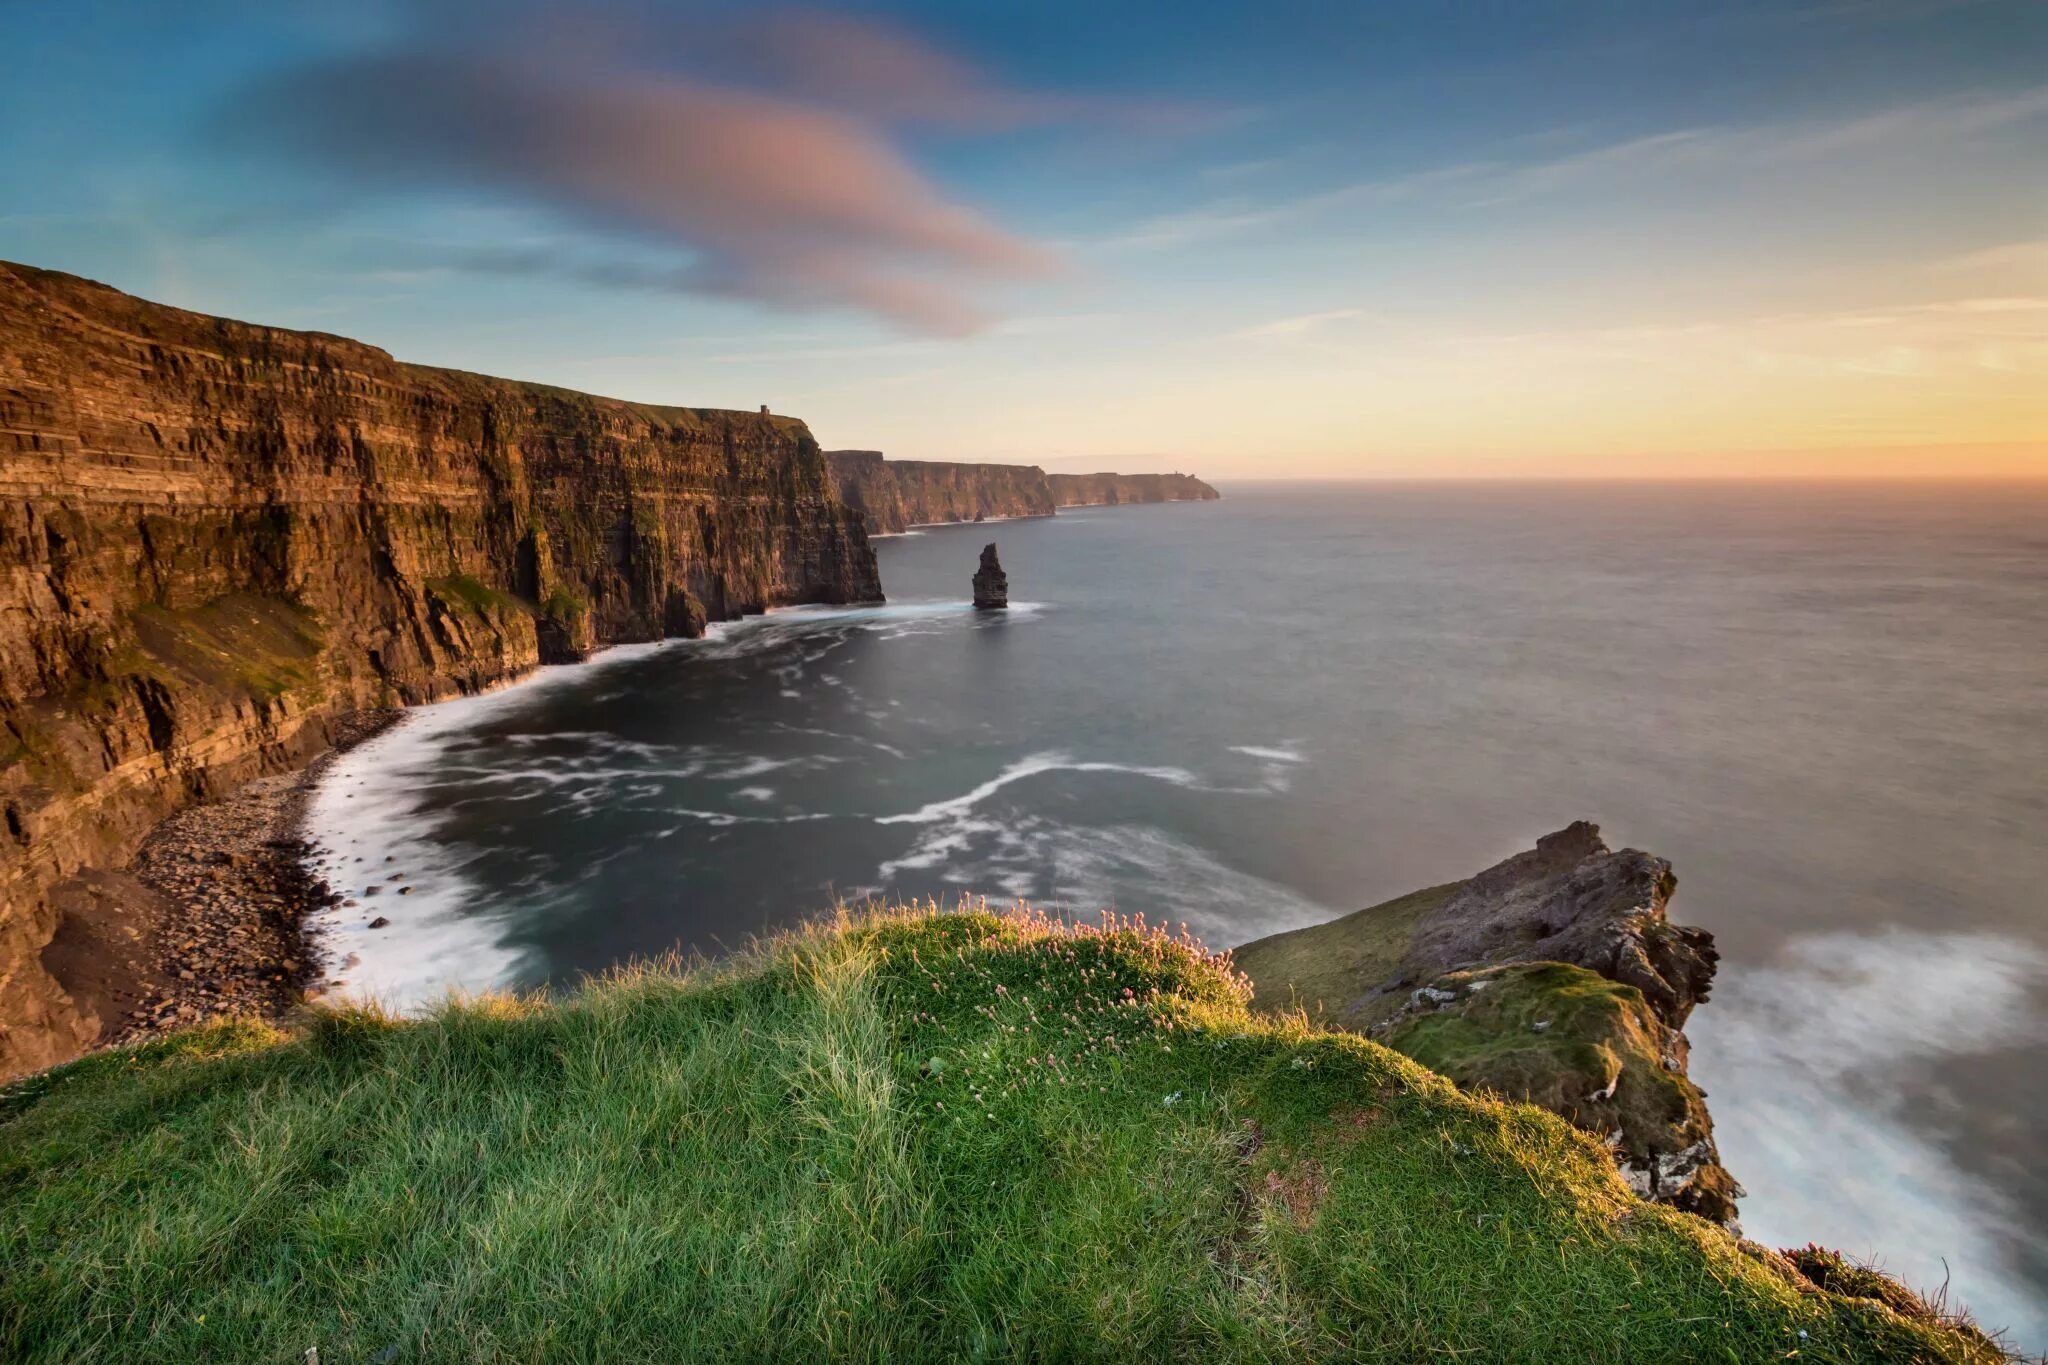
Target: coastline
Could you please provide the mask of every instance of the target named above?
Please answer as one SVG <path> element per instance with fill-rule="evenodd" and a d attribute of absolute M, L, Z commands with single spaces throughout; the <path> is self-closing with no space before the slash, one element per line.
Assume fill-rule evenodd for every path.
<path fill-rule="evenodd" d="M 61 927 L 44 958 L 69 992 L 99 1013 L 102 1031 L 90 1051 L 133 1043 L 226 1014 L 278 1019 L 302 1002 L 322 969 L 321 949 L 309 932 L 311 919 L 333 896 L 311 865 L 304 819 L 316 785 L 334 759 L 394 725 L 405 712 L 382 707 L 351 712 L 334 722 L 334 742 L 297 770 L 252 779 L 218 799 L 186 807 L 156 825 L 124 868 L 90 871 L 67 884 Z"/>
<path fill-rule="evenodd" d="M 907 524 L 901 531 L 869 532 L 869 540 L 897 538 L 916 534 L 926 529 L 959 526 L 984 525 L 1005 522 L 1052 519 L 1056 513 L 1025 513 L 913 523 Z"/>
<path fill-rule="evenodd" d="M 60 929 L 44 953 L 44 962 L 67 992 L 102 1019 L 101 1032 L 79 1056 L 132 1044 L 221 1017 L 250 1016 L 276 1022 L 314 998 L 347 987 L 353 948 L 344 915 L 374 918 L 376 910 L 349 896 L 334 875 L 343 851 L 323 844 L 312 817 L 321 785 L 337 762 L 421 710 L 524 690 L 550 677 L 626 660 L 691 638 L 607 644 L 572 664 L 539 664 L 473 692 L 406 707 L 360 709 L 332 721 L 333 740 L 296 769 L 252 778 L 217 798 L 176 810 L 150 829 L 128 862 L 118 868 L 85 869 L 60 885 Z M 797 604 L 709 623 L 701 640 L 713 641 L 747 622 L 804 606 Z"/>

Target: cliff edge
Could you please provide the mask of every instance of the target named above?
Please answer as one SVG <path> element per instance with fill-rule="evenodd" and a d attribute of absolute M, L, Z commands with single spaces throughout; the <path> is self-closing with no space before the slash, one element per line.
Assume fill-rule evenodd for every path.
<path fill-rule="evenodd" d="M 0 1353 L 15 1361 L 678 1359 L 1433 1361 L 1991 1365 L 2006 1358 L 1995 1342 L 1869 1271 L 1814 1248 L 1785 1257 L 1628 1191 L 1599 1144 L 1546 1112 L 1467 1092 L 1367 1039 L 1249 1010 L 1244 979 L 1193 941 L 1112 917 L 1096 925 L 970 908 L 850 911 L 696 970 L 633 968 L 554 997 L 481 997 L 402 1021 L 369 1010 L 311 1010 L 289 1030 L 229 1020 L 78 1061 L 0 1095 Z"/>
<path fill-rule="evenodd" d="M 1375 1038 L 1464 1086 L 1538 1104 L 1603 1139 L 1636 1193 L 1732 1225 L 1741 1189 L 1721 1164 L 1703 1094 L 1687 1075 L 1688 1045 L 1682 1029 L 1694 1006 L 1707 998 L 1718 959 L 1710 932 L 1669 922 L 1666 906 L 1676 884 L 1669 862 L 1635 849 L 1610 850 L 1593 824 L 1580 821 L 1464 882 L 1435 887 L 1331 922 L 1254 941 L 1233 954 L 1264 1007 L 1321 1007 L 1331 1023 Z"/>
<path fill-rule="evenodd" d="M 575 659 L 607 644 L 700 633 L 705 623 L 785 603 L 873 601 L 882 595 L 862 521 L 834 496 L 822 454 L 802 421 L 756 413 L 652 406 L 396 361 L 382 350 L 343 338 L 248 324 L 157 305 L 73 276 L 0 262 L 0 772 L 0 1076 L 51 1064 L 94 1042 L 102 1025 L 45 970 L 41 955 L 58 927 L 51 889 L 84 868 L 122 863 L 161 817 L 257 774 L 291 768 L 326 746 L 336 720 L 360 707 L 408 704 L 487 687 L 542 662 Z"/>

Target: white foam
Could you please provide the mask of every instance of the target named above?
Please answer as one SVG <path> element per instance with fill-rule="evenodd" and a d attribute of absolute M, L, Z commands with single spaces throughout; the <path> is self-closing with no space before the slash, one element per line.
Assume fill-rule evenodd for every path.
<path fill-rule="evenodd" d="M 1305 756 L 1300 752 L 1299 741 L 1289 741 L 1283 744 L 1269 747 L 1253 745 L 1241 745 L 1231 746 L 1229 751 L 1272 762 L 1293 765 L 1306 762 Z"/>
<path fill-rule="evenodd" d="M 1231 867 L 1168 832 L 1148 826 L 1081 827 L 1030 814 L 1002 821 L 966 818 L 926 826 L 910 851 L 881 865 L 876 873 L 883 886 L 894 884 L 907 873 L 926 873 L 919 895 L 942 887 L 1032 900 L 1042 908 L 1085 916 L 1100 910 L 1119 908 L 1119 888 L 1142 887 L 1148 913 L 1165 924 L 1184 923 L 1208 944 L 1218 947 L 1332 918 L 1343 911 L 1312 902 L 1283 885 Z"/>
<path fill-rule="evenodd" d="M 530 973 L 525 953 L 506 941 L 504 914 L 485 907 L 467 868 L 473 856 L 440 840 L 425 813 L 427 794 L 446 788 L 512 787 L 495 799 L 560 801 L 570 812 L 588 815 L 606 802 L 658 795 L 667 781 L 702 773 L 707 755 L 584 730 L 510 736 L 507 747 L 530 748 L 566 744 L 580 751 L 515 769 L 477 767 L 452 760 L 475 727 L 565 685 L 586 684 L 609 669 L 667 649 L 706 648 L 705 642 L 672 640 L 611 647 L 584 664 L 543 666 L 519 680 L 486 692 L 412 709 L 392 729 L 335 758 L 308 801 L 307 835 L 322 851 L 311 860 L 313 868 L 339 895 L 359 903 L 329 907 L 311 918 L 313 940 L 339 993 L 407 1010 L 434 1003 L 452 991 L 486 990 L 517 982 Z M 752 622 L 714 624 L 705 637 L 713 646 Z M 755 760 L 730 773 L 737 778 L 766 770 Z M 390 923 L 370 930 L 369 921 L 382 916 Z"/>
<path fill-rule="evenodd" d="M 2015 1246 L 2048 1256 L 2048 1231 L 2019 1225 L 2009 1198 L 1991 1184 L 1958 1168 L 1943 1149 L 1910 1124 L 1887 1080 L 1906 1062 L 1985 1053 L 2041 1039 L 2045 1026 L 2030 997 L 2048 981 L 2048 958 L 2023 943 L 1992 935 L 1936 934 L 1895 929 L 1879 934 L 1831 933 L 1793 938 L 1770 965 L 1723 972 L 1711 1003 L 1691 1020 L 1693 1076 L 1709 1091 L 1723 1159 L 1750 1193 L 1741 1208 L 1748 1233 L 1776 1246 L 1818 1241 L 1858 1255 L 1882 1254 L 1885 1267 L 1917 1287 L 1933 1288 L 1950 1279 L 1953 1295 L 1990 1328 L 2008 1328 L 2027 1350 L 2048 1343 L 2048 1310 L 2014 1265 Z"/>
<path fill-rule="evenodd" d="M 1042 773 L 1054 771 L 1127 773 L 1160 780 L 1184 787 L 1199 786 L 1199 781 L 1194 774 L 1177 767 L 1154 767 L 1105 762 L 1076 762 L 1062 753 L 1049 751 L 1031 755 L 1008 766 L 996 776 L 960 796 L 928 804 L 912 812 L 874 818 L 879 824 L 934 823 L 963 815 L 1004 787 Z"/>
<path fill-rule="evenodd" d="M 975 609 L 965 602 L 905 602 L 852 607 L 795 606 L 708 627 L 703 639 L 616 646 L 579 665 L 549 665 L 493 691 L 413 709 L 394 728 L 334 760 L 308 803 L 307 833 L 321 849 L 312 866 L 337 892 L 359 904 L 331 907 L 311 919 L 315 942 L 340 992 L 411 1010 L 454 991 L 491 989 L 524 979 L 533 965 L 507 939 L 502 914 L 486 908 L 467 869 L 472 855 L 436 839 L 427 794 L 488 788 L 492 801 L 554 801 L 568 814 L 586 818 L 626 802 L 657 801 L 676 781 L 705 776 L 736 783 L 791 767 L 840 761 L 832 755 L 793 760 L 747 755 L 733 761 L 701 747 L 677 748 L 590 730 L 516 735 L 493 739 L 494 748 L 548 752 L 546 760 L 516 767 L 462 762 L 463 741 L 476 727 L 557 687 L 587 683 L 608 669 L 668 649 L 686 649 L 711 658 L 739 657 L 798 644 L 796 659 L 778 669 L 786 696 L 796 696 L 805 671 L 860 632 L 889 639 L 972 623 Z M 771 815 L 673 808 L 669 815 L 714 827 L 834 818 L 813 814 Z M 772 798 L 772 789 L 749 784 L 735 794 L 756 803 Z M 459 799 L 436 806 L 445 815 L 469 803 Z M 1038 604 L 1014 604 L 1012 613 L 1029 617 Z M 381 914 L 391 922 L 373 931 L 367 923 Z M 870 747 L 903 756 L 891 746 L 868 740 Z"/>
<path fill-rule="evenodd" d="M 724 781 L 736 781 L 758 776 L 800 764 L 808 760 L 792 758 L 773 758 L 762 756 L 754 756 L 708 774 L 709 780 Z"/>

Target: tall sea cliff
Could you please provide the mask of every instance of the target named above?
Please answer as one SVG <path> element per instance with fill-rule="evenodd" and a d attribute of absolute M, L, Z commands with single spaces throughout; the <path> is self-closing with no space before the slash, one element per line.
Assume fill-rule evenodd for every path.
<path fill-rule="evenodd" d="M 864 514 L 868 531 L 880 534 L 898 533 L 912 526 L 980 520 L 984 518 L 1053 515 L 1059 507 L 1214 500 L 1220 495 L 1205 482 L 1185 474 L 1047 474 L 1040 466 L 886 459 L 879 450 L 838 450 L 826 452 L 829 471 L 840 498 Z"/>
<path fill-rule="evenodd" d="M 875 600 L 882 593 L 861 517 L 836 498 L 821 451 L 801 420 L 756 413 L 651 406 L 396 361 L 380 349 L 339 337 L 245 324 L 149 303 L 76 277 L 0 262 L 0 811 L 0 1076 L 52 1063 L 90 1046 L 101 1026 L 42 965 L 58 922 L 52 890 L 83 869 L 121 863 L 157 819 L 252 775 L 289 768 L 326 746 L 336 720 L 363 706 L 409 704 L 486 687 L 542 662 L 574 660 L 605 644 L 701 633 L 705 623 L 783 604 Z"/>

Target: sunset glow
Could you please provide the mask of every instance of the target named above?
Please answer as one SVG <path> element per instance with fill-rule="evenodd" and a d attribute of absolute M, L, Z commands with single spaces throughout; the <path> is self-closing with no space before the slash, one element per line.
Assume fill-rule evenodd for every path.
<path fill-rule="evenodd" d="M 149 20 L 97 0 L 6 20 L 20 76 L 0 93 L 0 176 L 40 188 L 0 212 L 0 257 L 70 270 L 181 306 L 363 336 L 399 354 L 658 402 L 783 410 L 809 419 L 824 445 L 1072 468 L 1192 468 L 1227 477 L 2048 476 L 2048 18 L 2024 2 L 1531 6 L 1483 17 L 1421 4 L 1265 24 L 1229 5 L 1120 8 L 1116 20 L 1064 3 L 999 17 L 916 3 L 831 13 L 614 2 L 586 8 L 373 5 L 346 21 L 309 7 L 214 3 Z"/>

